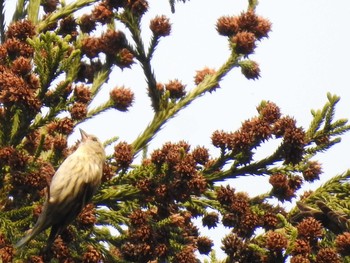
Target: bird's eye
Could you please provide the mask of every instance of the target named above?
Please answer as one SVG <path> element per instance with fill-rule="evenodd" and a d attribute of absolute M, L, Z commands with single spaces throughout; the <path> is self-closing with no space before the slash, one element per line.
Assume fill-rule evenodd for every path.
<path fill-rule="evenodd" d="M 97 141 L 97 138 L 96 137 L 92 137 L 93 142 L 94 141 Z"/>

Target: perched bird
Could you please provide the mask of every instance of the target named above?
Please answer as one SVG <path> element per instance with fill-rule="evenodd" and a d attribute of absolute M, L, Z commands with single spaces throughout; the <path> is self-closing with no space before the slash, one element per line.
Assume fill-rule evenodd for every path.
<path fill-rule="evenodd" d="M 80 129 L 81 137 L 81 141 L 76 151 L 67 157 L 56 172 L 52 179 L 42 211 L 34 227 L 30 230 L 28 234 L 19 241 L 15 246 L 18 248 L 26 244 L 37 235 L 51 226 L 51 230 L 47 245 L 47 249 L 59 234 L 74 220 L 84 207 L 91 199 L 100 184 L 105 160 L 105 152 L 103 146 L 96 136 L 88 134 Z"/>
<path fill-rule="evenodd" d="M 331 231 L 337 235 L 350 230 L 350 220 L 347 215 L 337 211 L 332 210 L 331 208 L 327 206 L 324 202 L 317 200 L 315 203 L 320 210 L 311 207 L 301 202 L 297 202 L 297 207 L 299 208 L 300 212 L 292 217 L 291 220 L 294 223 L 300 222 L 303 219 L 307 217 L 312 217 L 321 222 L 323 226 Z"/>

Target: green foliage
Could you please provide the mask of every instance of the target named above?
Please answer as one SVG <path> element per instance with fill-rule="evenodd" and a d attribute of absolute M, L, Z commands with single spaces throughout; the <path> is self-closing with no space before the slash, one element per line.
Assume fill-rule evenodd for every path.
<path fill-rule="evenodd" d="M 30 41 L 29 39 L 29 43 L 34 47 L 35 51 L 34 62 L 36 66 L 35 72 L 40 76 L 41 86 L 41 94 L 47 91 L 52 81 L 53 81 L 64 72 L 63 69 L 68 67 L 62 67 L 62 65 L 69 65 L 70 59 L 65 58 L 69 49 L 69 44 L 68 42 L 70 37 L 62 38 L 56 34 L 49 31 Z"/>
<path fill-rule="evenodd" d="M 257 108 L 258 114 L 245 122 L 235 131 L 214 131 L 211 142 L 220 152 L 217 157 L 203 147 L 193 147 L 185 142 L 168 143 L 148 154 L 147 147 L 163 126 L 196 99 L 217 89 L 225 76 L 238 67 L 248 79 L 258 79 L 260 71 L 256 62 L 249 59 L 255 48 L 255 42 L 267 37 L 271 25 L 269 21 L 255 14 L 256 1 L 248 1 L 247 11 L 233 17 L 218 20 L 217 31 L 228 40 L 231 53 L 217 70 L 204 69 L 195 76 L 196 87 L 186 93 L 183 84 L 177 80 L 164 84 L 158 83 L 151 61 L 162 38 L 169 35 L 171 25 L 165 17 L 157 17 L 151 20 L 151 43 L 146 47 L 141 28 L 149 4 L 145 1 L 103 1 L 81 0 L 66 4 L 62 2 L 56 5 L 53 1 L 19 1 L 7 37 L 2 44 L 7 47 L 0 69 L 0 192 L 0 261 L 13 262 L 197 262 L 196 252 L 210 256 L 205 262 L 286 262 L 291 258 L 303 257 L 314 262 L 328 249 L 327 255 L 343 256 L 349 230 L 350 200 L 349 171 L 334 177 L 312 193 L 304 193 L 295 207 L 288 212 L 283 206 L 286 202 L 294 201 L 305 183 L 317 180 L 322 173 L 321 165 L 314 158 L 341 141 L 341 136 L 350 129 L 346 119 L 335 119 L 335 110 L 340 97 L 327 93 L 328 101 L 321 110 L 312 110 L 312 122 L 306 131 L 292 118 L 281 113 L 279 107 L 270 101 L 263 101 Z M 101 187 L 93 199 L 93 204 L 87 205 L 73 223 L 58 237 L 49 251 L 42 251 L 48 233 L 42 233 L 21 250 L 14 251 L 13 244 L 35 223 L 46 195 L 46 188 L 56 169 L 75 147 L 67 147 L 67 138 L 77 125 L 112 109 L 127 111 L 133 100 L 132 90 L 116 87 L 110 93 L 109 99 L 92 108 L 92 103 L 104 88 L 113 70 L 131 68 L 135 61 L 141 66 L 147 85 L 146 89 L 154 114 L 148 125 L 132 143 L 120 142 L 117 135 L 104 143 L 105 147 L 114 145 L 114 152 L 107 158 Z M 251 197 L 234 189 L 235 178 L 261 176 L 269 178 L 271 191 L 261 195 Z M 194 221 L 195 217 L 202 219 L 202 227 L 215 228 L 221 223 L 231 231 L 222 241 L 222 249 L 228 257 L 222 261 L 217 258 L 210 238 L 202 236 Z M 267 141 L 279 141 L 274 153 L 258 160 L 255 154 Z M 80 16 L 75 12 L 92 4 L 91 13 Z M 237 28 L 229 28 L 226 19 L 237 22 Z M 300 252 L 299 243 L 310 247 L 309 251 Z M 143 151 L 143 159 L 139 162 L 135 157 Z M 94 27 L 103 32 L 99 36 L 95 36 Z M 169 1 L 173 13 L 175 1 Z M 46 14 L 41 17 L 41 8 Z M 345 256 L 343 262 L 350 261 Z"/>
<path fill-rule="evenodd" d="M 28 6 L 28 19 L 34 23 L 35 24 L 37 23 L 38 19 L 39 10 L 40 4 L 40 0 L 30 0 Z"/>
<path fill-rule="evenodd" d="M 27 0 L 18 0 L 17 3 L 15 11 L 13 16 L 12 21 L 17 21 L 25 18 L 25 17 L 27 13 L 26 5 L 27 5 L 29 1 Z"/>

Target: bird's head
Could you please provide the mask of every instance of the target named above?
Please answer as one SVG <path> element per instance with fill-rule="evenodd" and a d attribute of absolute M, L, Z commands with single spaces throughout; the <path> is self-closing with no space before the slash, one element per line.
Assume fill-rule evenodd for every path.
<path fill-rule="evenodd" d="M 84 148 L 89 148 L 95 152 L 98 153 L 103 153 L 104 156 L 104 148 L 102 144 L 99 140 L 95 135 L 91 135 L 85 132 L 84 130 L 80 129 L 79 128 L 81 136 L 81 141 L 80 146 L 84 146 Z"/>
<path fill-rule="evenodd" d="M 84 131 L 85 130 L 80 129 L 79 128 L 81 136 L 81 140 L 82 142 L 93 141 L 98 141 L 98 138 L 96 136 L 88 134 Z"/>

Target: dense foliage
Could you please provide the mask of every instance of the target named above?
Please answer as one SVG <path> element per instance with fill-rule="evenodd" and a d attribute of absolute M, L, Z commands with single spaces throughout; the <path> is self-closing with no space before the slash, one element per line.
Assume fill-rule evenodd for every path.
<path fill-rule="evenodd" d="M 155 135 L 167 121 L 201 95 L 210 96 L 210 92 L 220 88 L 220 80 L 233 69 L 239 69 L 247 79 L 259 79 L 259 64 L 248 57 L 255 51 L 257 42 L 266 39 L 271 28 L 271 22 L 255 13 L 256 1 L 249 1 L 247 9 L 239 14 L 218 18 L 216 26 L 218 33 L 227 39 L 231 53 L 226 62 L 216 70 L 207 68 L 197 71 L 195 78 L 196 87 L 187 92 L 181 80 L 175 79 L 165 83 L 158 82 L 151 63 L 159 41 L 171 33 L 170 19 L 163 15 L 157 16 L 148 22 L 152 35 L 150 45 L 145 45 L 141 32 L 141 22 L 149 7 L 147 0 L 79 0 L 66 4 L 57 0 L 19 0 L 12 21 L 5 33 L 4 18 L 4 1 L 1 0 L 0 95 L 0 259 L 4 262 L 159 262 L 190 263 L 198 262 L 198 253 L 211 256 L 211 263 L 219 261 L 212 252 L 213 242 L 211 237 L 201 236 L 193 220 L 200 217 L 203 227 L 214 228 L 221 224 L 232 231 L 222 239 L 222 249 L 228 257 L 222 262 L 350 262 L 350 228 L 349 171 L 334 177 L 314 192 L 304 192 L 293 210 L 285 210 L 283 203 L 297 198 L 296 193 L 305 183 L 317 180 L 322 173 L 322 166 L 314 158 L 318 153 L 326 151 L 340 140 L 340 136 L 350 129 L 346 119 L 334 120 L 335 107 L 340 97 L 328 94 L 328 101 L 322 109 L 312 111 L 313 119 L 308 128 L 299 127 L 295 119 L 282 113 L 277 105 L 269 101 L 262 101 L 257 107 L 257 115 L 243 122 L 237 131 L 214 131 L 211 138 L 212 143 L 220 152 L 219 156 L 212 155 L 206 147 L 188 145 L 187 141 L 167 142 L 160 148 L 145 154 L 141 161 L 134 160 L 136 155 L 146 149 Z M 135 100 L 133 90 L 120 85 L 111 90 L 109 100 L 96 107 L 91 107 L 91 103 L 102 89 L 114 69 L 132 68 L 135 62 L 141 65 L 147 82 L 147 91 L 154 113 L 153 118 L 140 136 L 130 143 L 116 137 L 105 142 L 105 146 L 114 145 L 114 153 L 109 156 L 104 169 L 103 183 L 93 200 L 54 243 L 50 251 L 43 251 L 48 233 L 43 233 L 25 247 L 16 251 L 13 246 L 34 223 L 40 213 L 48 184 L 58 166 L 76 147 L 67 147 L 67 138 L 76 126 L 110 109 L 126 112 Z M 235 190 L 234 178 L 264 176 L 269 178 L 272 190 L 263 195 L 253 196 Z M 276 140 L 280 143 L 272 154 L 262 159 L 255 158 L 255 152 L 264 142 Z M 91 11 L 78 16 L 76 11 L 89 6 Z M 175 12 L 176 1 L 170 1 L 170 8 Z"/>

